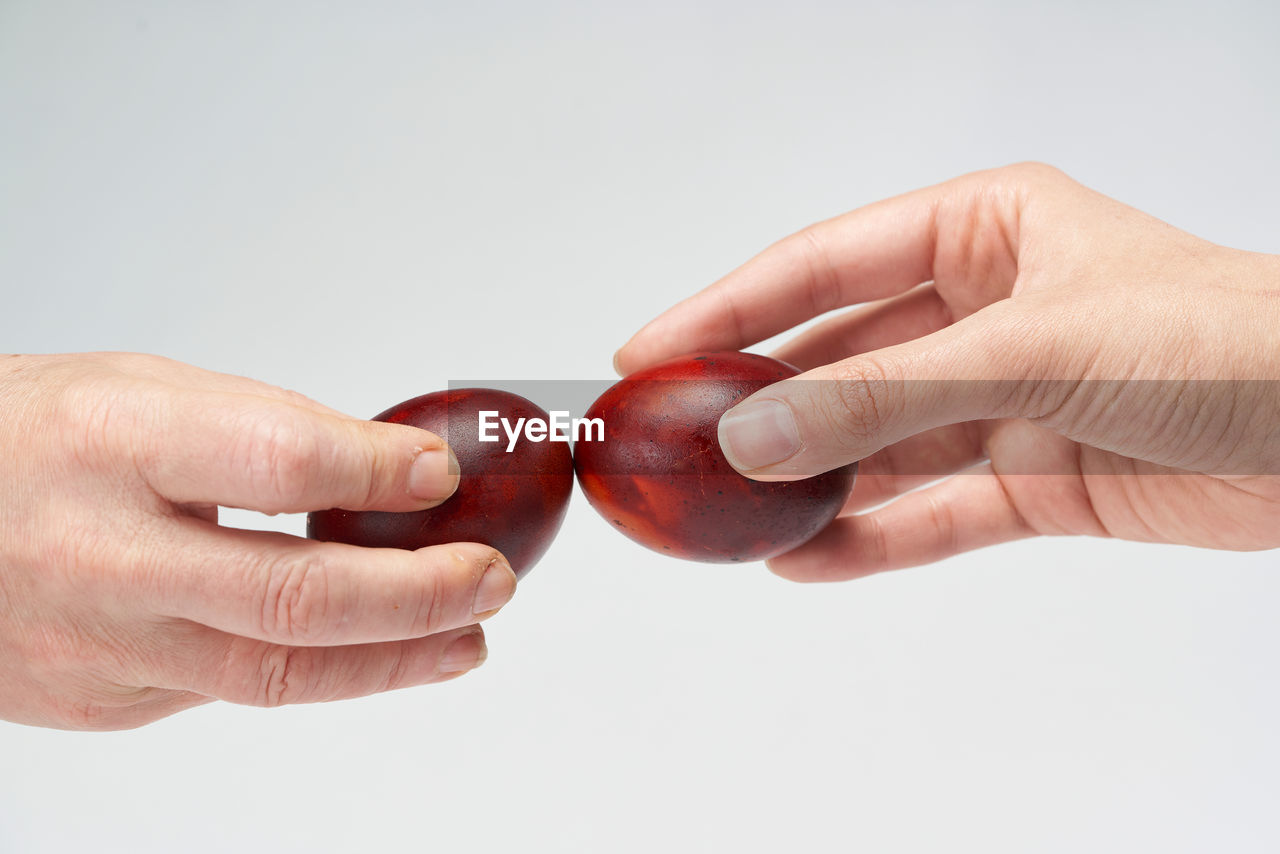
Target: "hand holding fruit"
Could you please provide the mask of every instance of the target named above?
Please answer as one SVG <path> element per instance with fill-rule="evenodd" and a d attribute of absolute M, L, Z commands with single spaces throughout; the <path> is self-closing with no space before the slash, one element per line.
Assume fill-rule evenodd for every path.
<path fill-rule="evenodd" d="M 835 580 L 934 561 L 965 550 L 1037 534 L 1086 534 L 1237 549 L 1280 547 L 1280 264 L 1280 258 L 1214 246 L 1089 190 L 1049 167 L 1031 164 L 976 174 L 854 211 L 783 240 L 709 288 L 661 315 L 633 337 L 615 358 L 620 372 L 630 373 L 685 352 L 744 348 L 826 311 L 857 303 L 869 303 L 807 330 L 775 353 L 807 372 L 760 390 L 720 421 L 720 442 L 728 459 L 751 478 L 802 477 L 861 460 L 860 477 L 842 517 L 806 544 L 769 562 L 776 573 L 799 580 Z"/>
<path fill-rule="evenodd" d="M 486 649 L 478 623 L 513 595 L 516 578 L 498 550 L 475 542 L 435 545 L 415 551 L 372 549 L 218 526 L 218 504 L 280 513 L 335 507 L 412 512 L 437 505 L 455 491 L 459 478 L 440 437 L 414 427 L 351 419 L 295 394 L 242 378 L 216 374 L 151 356 L 103 354 L 82 356 L 0 356 L 0 483 L 0 650 L 0 719 L 57 727 L 111 730 L 137 726 L 214 698 L 259 706 L 337 699 L 451 678 L 482 663 Z"/>
<path fill-rule="evenodd" d="M 310 513 L 307 533 L 314 539 L 371 547 L 414 549 L 457 541 L 481 542 L 502 549 L 518 578 L 524 576 L 549 548 L 565 517 L 573 485 L 573 463 L 567 440 L 518 441 L 514 436 L 504 447 L 500 438 L 483 436 L 482 426 L 487 419 L 501 419 L 506 425 L 549 421 L 548 413 L 520 396 L 492 389 L 470 388 L 429 393 L 397 405 L 375 417 L 375 421 L 412 425 L 446 438 L 469 475 L 459 482 L 456 494 L 444 505 L 415 512 L 393 512 L 332 509 Z"/>
<path fill-rule="evenodd" d="M 703 559 L 770 559 L 774 571 L 797 580 L 833 580 L 932 561 L 969 549 L 1036 534 L 1089 534 L 1243 549 L 1280 546 L 1280 258 L 1211 245 L 1085 189 L 1054 170 L 1032 165 L 973 175 L 852 212 L 788 238 L 643 328 L 617 355 L 620 371 L 669 370 L 672 356 L 744 348 L 829 309 L 868 303 L 797 336 L 777 356 L 805 371 L 754 375 L 715 399 L 716 423 L 670 397 L 630 409 L 612 390 L 598 404 L 629 427 L 631 443 L 661 431 L 664 407 L 692 429 L 654 453 L 687 452 L 688 470 L 644 471 L 641 446 L 583 446 L 577 469 L 592 503 L 634 538 L 665 552 Z M 458 487 L 457 461 L 413 405 L 387 412 L 389 423 L 355 420 L 281 389 L 145 356 L 99 354 L 0 359 L 0 711 L 0 718 L 49 726 L 107 729 L 137 726 L 214 698 L 264 705 L 336 699 L 451 678 L 482 663 L 486 647 L 477 624 L 513 596 L 517 576 L 497 548 L 509 549 L 517 571 L 527 570 L 545 549 L 564 515 L 572 469 L 563 445 L 537 456 L 535 478 L 494 500 L 486 487 L 459 494 L 459 507 L 434 509 Z M 373 548 L 219 527 L 218 505 L 277 512 L 311 512 L 316 537 L 412 548 Z M 496 503 L 522 510 L 519 530 L 470 518 Z M 707 518 L 722 511 L 733 522 L 728 539 Z"/>
<path fill-rule="evenodd" d="M 577 444 L 574 455 L 579 481 L 591 505 L 620 532 L 661 554 L 706 562 L 757 561 L 794 549 L 821 531 L 843 506 L 854 483 L 856 463 L 803 481 L 761 482 L 747 479 L 731 468 L 717 444 L 717 423 L 724 411 L 756 390 L 798 373 L 794 367 L 760 355 L 733 352 L 682 355 L 625 378 L 606 391 L 586 413 L 604 425 L 602 440 Z"/>

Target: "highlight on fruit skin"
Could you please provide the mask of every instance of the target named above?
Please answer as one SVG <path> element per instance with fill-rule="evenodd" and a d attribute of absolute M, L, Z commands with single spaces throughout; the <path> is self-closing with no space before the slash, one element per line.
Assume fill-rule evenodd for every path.
<path fill-rule="evenodd" d="M 479 412 L 496 412 L 513 424 L 520 418 L 551 420 L 547 412 L 523 397 L 494 389 L 468 388 L 433 392 L 399 403 L 372 419 L 424 428 L 443 437 L 459 462 L 460 478 L 456 492 L 442 504 L 427 510 L 403 513 L 333 509 L 308 514 L 307 535 L 313 539 L 347 543 L 361 546 L 412 549 L 455 542 L 481 542 L 502 552 L 519 578 L 528 573 L 549 548 L 565 518 L 573 487 L 573 461 L 568 443 L 553 441 L 518 441 L 508 450 L 508 442 L 479 442 Z"/>
<path fill-rule="evenodd" d="M 578 482 L 592 507 L 615 528 L 636 542 L 663 554 L 704 562 L 740 562 L 762 560 L 787 552 L 813 537 L 836 517 L 852 490 L 856 474 L 856 463 L 803 480 L 767 482 L 749 480 L 731 467 L 719 447 L 717 427 L 721 414 L 761 388 L 801 373 L 797 368 L 769 357 L 732 351 L 688 354 L 630 375 L 606 390 L 585 413 L 588 418 L 601 418 L 605 425 L 604 441 L 575 445 L 574 459 Z"/>

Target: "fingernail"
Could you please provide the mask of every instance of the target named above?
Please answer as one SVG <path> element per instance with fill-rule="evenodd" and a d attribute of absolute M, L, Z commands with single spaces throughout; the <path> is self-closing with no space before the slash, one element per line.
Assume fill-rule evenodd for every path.
<path fill-rule="evenodd" d="M 439 660 L 438 669 L 439 673 L 458 673 L 468 671 L 480 666 L 487 657 L 487 647 L 485 643 L 483 633 L 476 631 L 462 636 L 453 641 L 446 649 Z"/>
<path fill-rule="evenodd" d="M 452 495 L 458 486 L 460 470 L 455 456 L 448 447 L 421 451 L 413 462 L 409 473 L 408 486 L 410 494 L 419 499 L 430 501 L 442 501 Z"/>
<path fill-rule="evenodd" d="M 613 355 L 612 362 L 612 367 L 616 374 L 622 376 L 620 357 L 620 350 Z"/>
<path fill-rule="evenodd" d="M 488 566 L 477 588 L 473 605 L 473 615 L 477 616 L 486 615 L 497 610 L 507 603 L 514 595 L 517 582 L 515 574 L 505 560 L 494 559 Z"/>
<path fill-rule="evenodd" d="M 786 460 L 800 450 L 801 444 L 798 428 L 790 407 L 777 400 L 761 400 L 743 404 L 726 412 L 719 421 L 718 434 L 722 450 L 729 461 L 736 469 L 751 471 Z"/>

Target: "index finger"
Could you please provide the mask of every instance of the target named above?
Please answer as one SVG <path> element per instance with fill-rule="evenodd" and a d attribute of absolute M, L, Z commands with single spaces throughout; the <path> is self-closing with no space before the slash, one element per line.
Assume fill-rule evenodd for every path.
<path fill-rule="evenodd" d="M 615 354 L 614 367 L 624 375 L 665 359 L 694 351 L 742 349 L 835 308 L 895 296 L 937 277 L 935 267 L 939 254 L 956 254 L 945 264 L 963 269 L 967 243 L 977 237 L 973 214 L 994 196 L 986 191 L 1002 185 L 1014 186 L 1038 173 L 1039 166 L 1027 165 L 969 175 L 872 204 L 810 226 L 778 242 L 709 287 L 664 312 L 640 330 Z M 1016 216 L 1016 206 L 997 209 L 994 218 L 1002 220 Z M 945 240 L 947 253 L 939 253 L 939 240 Z"/>
<path fill-rule="evenodd" d="M 746 347 L 832 309 L 898 294 L 931 278 L 934 219 L 940 189 L 931 188 L 879 202 L 807 227 L 775 243 L 725 277 L 661 314 L 635 334 L 615 355 L 615 368 L 624 375 L 668 358 L 695 351 L 736 350 Z"/>
<path fill-rule="evenodd" d="M 147 411 L 153 414 L 142 424 L 140 446 L 135 453 L 139 473 L 163 498 L 178 503 L 208 503 L 268 512 L 299 512 L 336 507 L 352 510 L 373 509 L 404 512 L 432 507 L 449 497 L 457 487 L 459 473 L 456 459 L 441 436 L 414 427 L 352 418 L 247 394 L 182 390 L 171 393 Z"/>

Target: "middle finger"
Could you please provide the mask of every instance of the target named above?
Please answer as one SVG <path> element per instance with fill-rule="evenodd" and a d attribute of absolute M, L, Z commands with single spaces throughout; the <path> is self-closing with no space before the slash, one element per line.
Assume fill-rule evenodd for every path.
<path fill-rule="evenodd" d="M 317 542 L 280 533 L 224 528 L 187 516 L 173 520 L 178 536 L 166 549 L 138 545 L 133 565 L 144 567 L 140 604 L 157 616 L 185 619 L 233 634 L 268 642 L 298 646 L 323 646 L 403 640 L 468 625 L 488 617 L 508 601 L 515 592 L 516 579 L 506 560 L 492 547 L 476 543 L 457 543 L 427 547 L 414 551 Z"/>
<path fill-rule="evenodd" d="M 919 487 L 968 468 L 986 459 L 985 443 L 994 422 L 972 421 L 938 427 L 910 437 L 885 448 L 860 461 L 855 487 L 839 515 L 847 516 L 877 505 Z"/>

